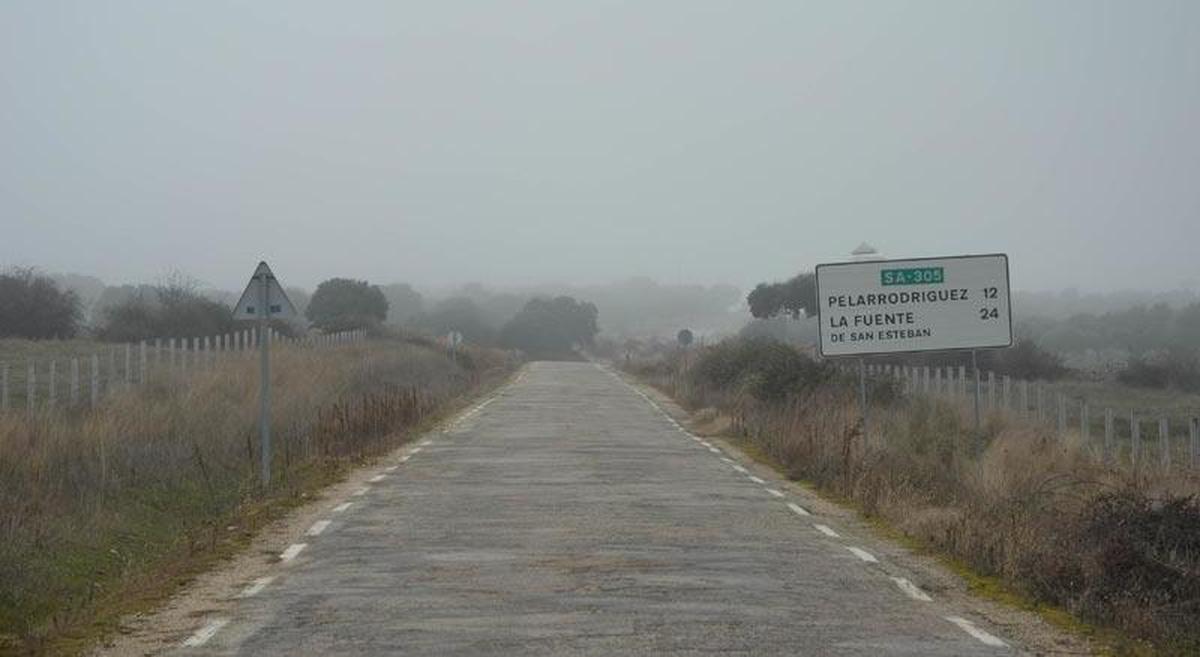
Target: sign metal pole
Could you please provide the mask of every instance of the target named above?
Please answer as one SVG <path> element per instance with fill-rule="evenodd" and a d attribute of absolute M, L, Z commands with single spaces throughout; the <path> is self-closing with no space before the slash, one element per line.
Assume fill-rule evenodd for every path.
<path fill-rule="evenodd" d="M 972 348 L 971 355 L 972 367 L 974 371 L 974 378 L 975 382 L 974 391 L 974 413 L 975 429 L 977 436 L 980 434 L 981 428 L 981 400 L 980 396 L 981 380 L 980 372 L 977 361 L 977 351 Z"/>
<path fill-rule="evenodd" d="M 859 402 L 864 443 L 865 445 L 867 438 L 867 426 L 868 418 L 865 358 L 858 358 L 859 382 Z"/>
<path fill-rule="evenodd" d="M 269 274 L 263 271 L 260 276 L 260 309 L 259 313 L 260 371 L 260 434 L 261 468 L 261 484 L 264 489 L 268 487 L 271 479 L 270 401 L 269 356 L 269 341 L 268 337 L 269 319 Z"/>

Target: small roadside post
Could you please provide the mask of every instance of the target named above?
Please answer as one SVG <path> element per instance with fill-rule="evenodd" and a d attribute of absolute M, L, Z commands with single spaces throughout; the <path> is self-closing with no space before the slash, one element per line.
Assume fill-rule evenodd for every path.
<path fill-rule="evenodd" d="M 980 394 L 981 379 L 975 350 L 1012 346 L 1012 330 L 1008 259 L 1004 253 L 927 258 L 859 260 L 816 265 L 815 271 L 820 354 L 826 358 L 853 357 L 859 359 L 859 395 L 865 429 L 867 409 L 864 357 L 875 355 L 937 351 L 970 351 L 975 381 L 974 410 L 977 438 L 981 424 Z"/>
<path fill-rule="evenodd" d="M 284 292 L 282 287 L 265 261 L 261 261 L 257 266 L 246 288 L 234 309 L 233 316 L 235 320 L 257 320 L 260 355 L 260 483 L 264 489 L 269 485 L 271 477 L 270 401 L 269 342 L 269 323 L 271 319 L 289 319 L 297 316 L 297 311 Z"/>
<path fill-rule="evenodd" d="M 450 354 L 451 360 L 453 364 L 457 364 L 457 353 L 458 347 L 464 340 L 462 333 L 456 330 L 452 330 L 447 333 L 446 340 L 447 348 Z"/>

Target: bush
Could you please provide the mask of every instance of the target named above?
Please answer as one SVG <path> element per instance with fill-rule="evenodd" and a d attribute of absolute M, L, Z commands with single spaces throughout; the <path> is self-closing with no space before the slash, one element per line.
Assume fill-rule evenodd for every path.
<path fill-rule="evenodd" d="M 171 337 L 187 338 L 217 335 L 234 331 L 239 328 L 232 318 L 232 310 L 225 305 L 202 296 L 197 292 L 193 283 L 182 281 L 173 281 L 136 294 L 104 309 L 97 337 L 104 340 L 123 342 L 134 342 L 156 338 Z M 276 328 L 286 328 L 279 324 L 273 323 Z"/>
<path fill-rule="evenodd" d="M 561 296 L 553 299 L 535 298 L 530 300 L 516 316 L 506 323 L 501 333 L 501 340 L 504 345 L 541 357 L 557 358 L 576 357 L 574 349 L 590 346 L 597 332 L 597 309 L 593 304 L 579 301 L 571 297 Z"/>
<path fill-rule="evenodd" d="M 1118 382 L 1134 386 L 1160 389 L 1170 387 L 1191 391 L 1200 390 L 1200 359 L 1194 351 L 1177 349 L 1166 352 L 1157 352 L 1143 355 L 1133 359 L 1117 374 Z"/>
<path fill-rule="evenodd" d="M 328 333 L 370 328 L 386 321 L 389 304 L 380 288 L 367 282 L 341 278 L 332 278 L 321 283 L 311 297 L 305 315 L 315 327 Z"/>
<path fill-rule="evenodd" d="M 75 337 L 79 330 L 82 314 L 77 296 L 72 292 L 59 289 L 51 278 L 37 274 L 33 269 L 14 269 L 0 275 L 0 338 L 11 337 L 34 339 L 59 339 Z"/>
<path fill-rule="evenodd" d="M 744 390 L 760 401 L 778 400 L 831 379 L 837 372 L 831 366 L 817 363 L 795 347 L 766 338 L 727 340 L 701 351 L 699 360 L 691 371 L 691 376 L 698 385 L 714 387 L 725 391 Z"/>

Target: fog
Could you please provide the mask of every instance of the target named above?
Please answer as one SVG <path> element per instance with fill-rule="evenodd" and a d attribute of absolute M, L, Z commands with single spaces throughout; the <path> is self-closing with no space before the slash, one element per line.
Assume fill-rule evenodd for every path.
<path fill-rule="evenodd" d="M 642 275 L 670 283 L 753 285 L 840 258 L 864 239 L 891 257 L 1007 251 L 1015 289 L 1197 290 L 1200 234 L 1200 2 L 936 2 L 572 3 L 48 2 L 9 0 L 0 9 L 0 263 L 95 275 L 110 283 L 146 281 L 180 270 L 216 288 L 239 290 L 259 259 L 268 259 L 286 284 L 309 288 L 332 275 L 445 289 L 477 280 L 491 286 L 590 285 Z"/>

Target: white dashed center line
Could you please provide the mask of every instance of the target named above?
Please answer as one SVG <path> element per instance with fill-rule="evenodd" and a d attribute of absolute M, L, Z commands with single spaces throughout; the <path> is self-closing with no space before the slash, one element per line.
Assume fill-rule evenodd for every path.
<path fill-rule="evenodd" d="M 809 516 L 811 515 L 807 510 L 795 503 L 789 502 L 787 505 L 789 509 L 795 513 L 800 516 Z"/>
<path fill-rule="evenodd" d="M 307 547 L 307 544 L 303 543 L 297 543 L 289 546 L 280 556 L 280 561 L 286 563 L 292 561 L 297 555 Z"/>
<path fill-rule="evenodd" d="M 247 598 L 256 595 L 272 582 L 274 578 L 270 576 L 258 578 L 253 582 L 242 590 L 238 597 L 241 598 Z"/>
<path fill-rule="evenodd" d="M 840 535 L 835 531 L 829 527 L 823 524 L 814 524 L 814 528 L 823 534 L 830 537 L 835 538 L 840 538 Z"/>
<path fill-rule="evenodd" d="M 931 602 L 932 598 L 908 579 L 900 577 L 893 577 L 891 578 L 902 591 L 912 599 L 925 602 Z"/>
<path fill-rule="evenodd" d="M 197 631 L 181 644 L 185 647 L 197 647 L 202 646 L 206 643 L 222 628 L 230 621 L 227 619 L 213 619 Z"/>
<path fill-rule="evenodd" d="M 879 563 L 876 557 L 870 553 L 860 548 L 852 546 L 848 546 L 847 549 L 856 556 L 865 562 L 872 563 Z"/>
<path fill-rule="evenodd" d="M 995 647 L 1007 647 L 1006 643 L 997 637 L 976 627 L 973 623 L 963 618 L 955 616 L 949 616 L 945 619 L 963 629 L 967 633 L 981 642 L 987 645 Z"/>
<path fill-rule="evenodd" d="M 329 526 L 331 521 L 327 520 L 321 520 L 316 522 L 307 530 L 306 534 L 309 536 L 319 536 Z"/>

